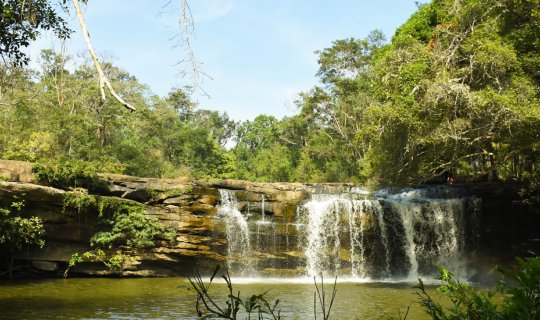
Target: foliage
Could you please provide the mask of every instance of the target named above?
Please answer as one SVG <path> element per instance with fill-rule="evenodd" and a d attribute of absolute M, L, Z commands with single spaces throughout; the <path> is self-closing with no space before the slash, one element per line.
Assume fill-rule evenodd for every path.
<path fill-rule="evenodd" d="M 198 316 L 202 319 L 227 319 L 234 320 L 239 319 L 243 311 L 247 319 L 251 319 L 252 314 L 257 316 L 257 319 L 272 319 L 277 320 L 282 319 L 281 314 L 281 310 L 277 309 L 280 301 L 279 298 L 273 302 L 267 300 L 265 296 L 268 292 L 260 294 L 255 294 L 248 298 L 244 299 L 240 298 L 240 292 L 235 293 L 228 270 L 221 275 L 227 285 L 228 295 L 224 305 L 216 301 L 209 292 L 210 287 L 215 277 L 220 270 L 220 266 L 218 265 L 211 276 L 208 284 L 205 284 L 201 275 L 198 270 L 193 278 L 188 277 L 191 287 L 197 292 L 196 309 Z M 324 280 L 321 276 L 320 288 L 315 278 L 314 279 L 316 290 L 314 293 L 314 318 L 317 319 L 317 301 L 322 313 L 322 319 L 329 320 L 332 307 L 337 291 L 336 287 L 337 283 L 337 276 L 334 283 L 330 300 L 327 305 L 326 294 L 324 287 Z"/>
<path fill-rule="evenodd" d="M 81 255 L 80 253 L 76 252 L 71 255 L 68 264 L 68 266 L 64 272 L 63 277 L 67 279 L 70 270 L 78 264 L 79 264 L 83 262 L 85 258 L 89 258 L 90 254 L 90 252 L 86 252 Z"/>
<path fill-rule="evenodd" d="M 505 317 L 509 319 L 540 319 L 540 257 L 536 256 L 531 258 L 517 258 L 521 270 L 514 273 L 508 270 L 502 270 L 503 274 L 509 278 L 510 284 L 503 279 L 499 284 L 498 290 L 504 295 L 504 302 L 502 307 L 502 311 Z"/>
<path fill-rule="evenodd" d="M 540 160 L 537 152 L 540 133 L 540 89 L 538 85 L 538 54 L 529 44 L 538 42 L 538 1 L 491 1 L 481 0 L 458 3 L 453 1 L 439 0 L 422 6 L 396 33 L 389 44 L 384 45 L 382 35 L 375 33 L 362 40 L 348 39 L 335 41 L 332 47 L 319 52 L 321 86 L 302 94 L 299 104 L 307 133 L 301 146 L 299 161 L 295 162 L 296 179 L 305 180 L 323 175 L 322 181 L 363 181 L 376 186 L 414 184 L 430 181 L 445 171 L 452 170 L 455 174 L 475 180 L 524 180 L 531 175 Z M 526 23 L 519 23 L 518 16 Z M 327 174 L 336 169 L 336 174 Z"/>
<path fill-rule="evenodd" d="M 39 131 L 37 132 L 32 132 L 27 140 L 21 141 L 11 142 L 6 149 L 4 156 L 5 159 L 11 159 L 28 161 L 33 162 L 41 158 L 44 158 L 50 156 L 54 153 L 55 137 L 52 133 Z"/>
<path fill-rule="evenodd" d="M 65 38 L 69 36 L 70 32 L 65 21 L 58 13 L 52 1 L 46 0 L 31 0 L 27 1 L 15 0 L 4 0 L 0 5 L 0 34 L 3 34 L 0 38 L 0 54 L 6 58 L 12 58 L 17 64 L 24 64 L 28 63 L 28 59 L 21 49 L 28 46 L 32 40 L 36 40 L 41 30 L 53 30 L 56 35 L 61 38 Z"/>
<path fill-rule="evenodd" d="M 438 279 L 442 282 L 437 291 L 448 303 L 443 304 L 436 301 L 427 291 L 420 278 L 416 294 L 419 299 L 419 304 L 433 320 L 455 320 L 538 319 L 540 315 L 540 257 L 516 258 L 521 268 L 519 271 L 499 270 L 506 278 L 501 279 L 496 290 L 477 289 L 457 280 L 452 273 L 443 268 L 439 269 Z M 230 277 L 227 272 L 222 275 L 228 290 L 228 295 L 224 305 L 217 302 L 210 294 L 210 287 L 220 268 L 218 266 L 214 271 L 208 283 L 205 284 L 200 273 L 189 279 L 191 286 L 197 292 L 196 308 L 198 315 L 203 319 L 238 319 L 243 310 L 249 320 L 253 312 L 259 319 L 281 319 L 281 311 L 276 311 L 279 299 L 272 304 L 267 301 L 265 296 L 268 292 L 253 295 L 247 299 L 242 299 L 239 292 L 235 294 Z M 336 294 L 336 281 L 334 285 L 330 301 L 327 306 L 325 301 L 324 280 L 320 289 L 315 279 L 314 306 L 314 316 L 317 320 L 317 301 L 322 311 L 322 319 L 330 319 L 330 313 Z M 407 319 L 409 308 L 406 313 L 398 318 L 403 320 Z M 391 320 L 397 318 L 384 314 L 385 318 Z"/>
<path fill-rule="evenodd" d="M 228 114 L 202 109 L 191 99 L 189 88 L 173 88 L 165 98 L 156 96 L 133 76 L 108 62 L 103 63 L 104 71 L 120 95 L 140 106 L 137 113 L 130 114 L 95 96 L 96 80 L 92 66 L 51 50 L 42 52 L 41 70 L 3 66 L 0 70 L 0 133 L 0 157 L 34 162 L 39 176 L 45 181 L 64 188 L 85 186 L 96 172 L 120 172 L 131 175 L 168 178 L 185 176 L 203 180 L 233 178 L 261 181 L 354 182 L 377 186 L 405 185 L 436 181 L 444 171 L 469 180 L 511 181 L 526 182 L 530 187 L 522 193 L 528 202 L 537 196 L 540 138 L 540 21 L 538 0 L 481 0 L 467 1 L 437 0 L 421 6 L 397 31 L 388 44 L 380 31 L 374 31 L 362 39 L 352 37 L 334 41 L 330 47 L 318 51 L 320 84 L 298 96 L 298 114 L 281 119 L 266 115 L 239 123 L 229 119 Z"/>
<path fill-rule="evenodd" d="M 145 214 L 145 209 L 143 205 L 132 201 L 121 199 L 89 195 L 85 189 L 74 189 L 66 195 L 64 205 L 76 208 L 80 211 L 86 208 L 97 208 L 99 215 L 98 226 L 102 229 L 91 236 L 90 243 L 94 249 L 86 252 L 73 254 L 64 273 L 64 277 L 68 276 L 69 271 L 77 264 L 84 262 L 100 262 L 113 271 L 122 273 L 125 261 L 129 259 L 129 255 L 125 254 L 123 250 L 127 247 L 133 249 L 140 249 L 153 247 L 156 240 L 161 239 L 173 242 L 176 236 L 175 229 L 162 227 L 156 219 L 148 218 Z"/>
<path fill-rule="evenodd" d="M 519 190 L 520 198 L 524 199 L 524 202 L 529 205 L 538 205 L 540 202 L 540 171 L 537 169 L 529 173 L 524 177 L 526 184 L 526 186 Z"/>
<path fill-rule="evenodd" d="M 236 123 L 228 118 L 227 114 L 201 109 L 189 97 L 188 93 L 180 89 L 173 90 L 168 97 L 161 98 L 152 94 L 147 87 L 139 83 L 135 77 L 107 62 L 103 62 L 104 72 L 120 94 L 139 106 L 138 112 L 131 114 L 117 108 L 112 101 L 103 101 L 95 96 L 96 80 L 92 66 L 86 63 L 76 63 L 73 58 L 50 50 L 43 50 L 40 71 L 20 67 L 16 68 L 5 65 L 0 68 L 0 109 L 3 116 L 0 120 L 0 158 L 29 161 L 36 164 L 36 172 L 43 181 L 63 188 L 84 186 L 93 183 L 94 174 L 100 172 L 122 173 L 140 176 L 170 178 L 189 176 L 199 179 L 229 177 L 232 169 L 231 156 L 223 147 L 233 138 Z M 73 72 L 67 69 L 69 63 L 75 66 Z"/>
<path fill-rule="evenodd" d="M 145 248 L 154 246 L 155 239 L 159 237 L 172 241 L 174 236 L 171 231 L 164 228 L 154 219 L 149 218 L 145 216 L 145 210 L 144 206 L 137 203 L 111 199 L 113 198 L 100 197 L 97 204 L 99 209 L 100 224 L 107 228 L 103 231 L 100 231 L 93 235 L 90 242 L 93 247 L 112 249 L 110 248 L 126 245 L 135 248 Z"/>
<path fill-rule="evenodd" d="M 97 173 L 104 171 L 114 171 L 114 169 L 110 170 L 105 169 L 107 164 L 96 162 L 92 162 L 75 159 L 59 159 L 51 161 L 43 162 L 34 164 L 33 171 L 39 181 L 48 185 L 64 189 L 84 187 L 94 191 L 106 189 L 106 185 L 98 179 Z M 111 164 L 111 168 L 116 165 Z M 75 189 L 80 191 L 82 189 Z"/>
<path fill-rule="evenodd" d="M 9 209 L 5 208 L 0 208 L 0 248 L 3 256 L 7 258 L 7 265 L 9 277 L 11 277 L 15 255 L 25 248 L 36 245 L 43 248 L 44 242 L 43 238 L 45 231 L 43 225 L 43 221 L 38 217 L 23 217 L 24 200 L 20 201 L 14 201 Z"/>
<path fill-rule="evenodd" d="M 121 275 L 124 270 L 124 265 L 130 258 L 129 256 L 122 253 L 123 252 L 107 251 L 107 252 L 101 249 L 96 249 L 91 251 L 87 251 L 81 254 L 77 253 L 72 254 L 69 261 L 68 266 L 64 272 L 63 277 L 67 279 L 70 270 L 78 264 L 85 262 L 100 262 L 104 264 L 108 269 L 114 272 L 118 272 Z"/>
<path fill-rule="evenodd" d="M 465 319 L 469 320 L 510 319 L 539 319 L 540 315 L 540 256 L 526 258 L 516 258 L 520 266 L 520 271 L 499 270 L 506 278 L 501 279 L 496 291 L 476 289 L 455 279 L 452 273 L 443 268 L 439 270 L 439 279 L 442 283 L 437 290 L 440 295 L 450 301 L 450 305 L 446 306 L 436 301 L 426 292 L 423 282 L 419 279 L 418 291 L 419 303 L 433 320 L 454 320 Z M 497 295 L 503 299 L 499 305 L 494 299 Z"/>
<path fill-rule="evenodd" d="M 82 210 L 89 207 L 95 207 L 97 203 L 95 196 L 88 194 L 88 190 L 83 188 L 71 188 L 70 192 L 66 193 L 64 197 L 64 212 L 67 206 L 68 207 L 76 208 L 78 213 L 81 213 Z"/>
<path fill-rule="evenodd" d="M 446 308 L 439 303 L 434 301 L 425 290 L 423 282 L 419 280 L 418 290 L 419 302 L 432 319 L 479 319 L 501 319 L 497 310 L 497 306 L 492 300 L 495 293 L 490 291 L 484 292 L 478 290 L 466 284 L 464 284 L 455 279 L 453 274 L 444 269 L 440 269 L 440 273 L 438 279 L 443 283 L 436 291 L 446 297 L 451 301 L 451 305 Z"/>

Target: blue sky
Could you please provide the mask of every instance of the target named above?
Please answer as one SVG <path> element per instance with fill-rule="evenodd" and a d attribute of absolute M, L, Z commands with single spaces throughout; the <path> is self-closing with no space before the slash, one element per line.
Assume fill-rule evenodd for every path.
<path fill-rule="evenodd" d="M 317 56 L 313 52 L 331 46 L 332 41 L 349 37 L 364 38 L 372 29 L 380 29 L 390 38 L 394 32 L 417 8 L 413 0 L 337 0 L 331 1 L 297 0 L 189 0 L 195 24 L 195 33 L 192 42 L 196 59 L 203 63 L 203 70 L 214 79 L 206 79 L 201 85 L 211 98 L 205 97 L 200 91 L 193 94 L 193 99 L 198 101 L 201 108 L 224 111 L 237 120 L 252 119 L 260 114 L 269 114 L 279 118 L 297 113 L 294 101 L 299 92 L 308 90 L 316 84 Z M 179 0 L 171 0 L 171 5 L 164 7 L 170 0 L 91 0 L 84 10 L 86 20 L 95 49 L 99 54 L 108 58 L 149 86 L 154 93 L 164 97 L 173 87 L 182 87 L 190 84 L 190 80 L 179 77 L 180 66 L 175 65 L 185 57 L 182 48 L 174 48 L 175 41 L 171 39 L 180 32 L 177 24 Z M 67 43 L 70 54 L 84 53 L 85 47 L 81 34 L 76 32 Z M 44 47 L 59 46 L 49 36 L 36 42 L 31 49 L 33 56 Z M 68 17 L 73 29 L 79 30 L 75 17 Z"/>

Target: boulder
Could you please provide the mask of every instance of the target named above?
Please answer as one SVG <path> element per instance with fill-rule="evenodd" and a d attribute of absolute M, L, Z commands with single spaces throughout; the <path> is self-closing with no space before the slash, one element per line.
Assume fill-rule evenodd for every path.
<path fill-rule="evenodd" d="M 42 271 L 54 272 L 59 270 L 59 266 L 57 262 L 34 260 L 36 261 L 32 261 L 32 266 L 36 269 Z"/>
<path fill-rule="evenodd" d="M 197 199 L 197 202 L 203 204 L 208 205 L 215 206 L 219 200 L 219 197 L 215 195 L 202 195 L 201 197 Z"/>
<path fill-rule="evenodd" d="M 14 196 L 22 197 L 22 195 L 27 202 L 29 201 L 56 204 L 62 206 L 66 191 L 50 187 L 30 183 L 8 182 L 0 181 L 0 198 L 10 199 Z"/>
<path fill-rule="evenodd" d="M 192 203 L 195 199 L 192 195 L 188 194 L 186 194 L 180 196 L 166 199 L 162 202 L 165 204 L 169 204 L 181 206 L 186 206 Z"/>
<path fill-rule="evenodd" d="M 296 203 L 286 202 L 269 202 L 265 204 L 265 212 L 267 212 L 271 213 L 275 216 L 277 217 L 294 218 L 296 215 L 297 205 Z"/>
<path fill-rule="evenodd" d="M 234 192 L 236 196 L 238 201 L 255 202 L 259 202 L 263 200 L 264 194 L 249 191 L 243 190 L 238 190 Z"/>
<path fill-rule="evenodd" d="M 0 159 L 0 177 L 8 178 L 8 181 L 20 182 L 29 183 L 36 183 L 37 181 L 32 171 L 32 164 L 28 162 L 11 160 L 4 160 Z"/>
<path fill-rule="evenodd" d="M 192 205 L 183 207 L 183 209 L 197 215 L 215 215 L 217 212 L 217 208 L 211 205 L 200 203 L 193 203 Z"/>
<path fill-rule="evenodd" d="M 158 203 L 164 200 L 182 195 L 192 193 L 193 185 L 189 178 L 182 177 L 174 179 L 145 178 L 116 174 L 98 174 L 98 178 L 109 185 L 109 194 L 144 203 Z"/>

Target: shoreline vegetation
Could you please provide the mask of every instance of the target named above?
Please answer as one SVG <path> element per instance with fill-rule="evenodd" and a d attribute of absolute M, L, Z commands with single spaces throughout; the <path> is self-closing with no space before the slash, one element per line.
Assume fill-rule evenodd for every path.
<path fill-rule="evenodd" d="M 519 269 L 513 271 L 497 268 L 501 276 L 495 289 L 479 289 L 457 280 L 453 273 L 441 267 L 437 278 L 441 283 L 436 290 L 436 295 L 428 293 L 422 280 L 418 278 L 418 283 L 415 294 L 422 309 L 434 320 L 453 320 L 538 319 L 540 315 L 540 256 L 525 258 L 516 258 Z M 286 319 L 281 317 L 280 300 L 268 301 L 265 296 L 268 292 L 257 294 L 242 298 L 240 291 L 235 291 L 229 274 L 226 270 L 221 275 L 227 285 L 228 293 L 226 302 L 217 301 L 210 291 L 210 287 L 220 269 L 218 265 L 206 284 L 202 276 L 198 273 L 189 279 L 190 284 L 197 294 L 195 308 L 200 319 L 206 319 L 271 319 L 275 320 Z M 313 313 L 313 319 L 330 320 L 332 308 L 335 298 L 339 299 L 337 283 L 338 278 L 336 277 L 330 292 L 326 291 L 322 275 L 319 281 L 314 276 Z M 385 310 L 378 319 L 395 320 L 407 320 L 410 306 L 405 311 L 397 310 L 398 317 L 388 315 L 395 310 Z"/>

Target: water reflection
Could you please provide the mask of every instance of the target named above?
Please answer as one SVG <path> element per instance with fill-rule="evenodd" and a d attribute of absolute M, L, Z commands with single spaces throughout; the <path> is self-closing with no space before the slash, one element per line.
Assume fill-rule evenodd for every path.
<path fill-rule="evenodd" d="M 5 319 L 197 319 L 194 306 L 195 302 L 195 293 L 185 278 L 147 278 L 143 279 L 78 279 L 42 280 L 4 283 L 0 285 L 0 318 Z M 428 319 L 416 304 L 411 283 L 343 283 L 338 283 L 338 292 L 332 314 L 334 319 L 370 319 L 376 319 L 385 313 L 397 314 L 398 307 L 403 312 L 411 304 L 410 319 Z M 234 285 L 236 291 L 240 291 L 243 298 L 253 294 L 268 291 L 267 298 L 271 301 L 279 298 L 284 319 L 313 319 L 313 296 L 314 286 L 310 283 L 288 283 L 284 281 L 277 283 L 246 283 L 241 281 Z M 223 283 L 214 283 L 211 290 L 220 302 L 226 298 L 226 289 Z M 327 290 L 331 290 L 330 285 L 326 284 Z"/>

